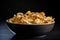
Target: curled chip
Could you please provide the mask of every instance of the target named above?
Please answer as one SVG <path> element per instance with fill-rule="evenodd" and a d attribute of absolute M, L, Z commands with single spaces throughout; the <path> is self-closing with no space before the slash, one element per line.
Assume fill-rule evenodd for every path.
<path fill-rule="evenodd" d="M 46 18 L 45 13 L 46 12 L 35 12 L 27 11 L 25 14 L 21 12 L 19 12 L 16 14 L 14 14 L 14 16 L 12 18 L 8 19 L 8 22 L 12 23 L 21 24 L 47 24 L 45 23 L 50 24 L 55 21 L 53 20 L 56 19 L 51 16 L 47 16 Z"/>

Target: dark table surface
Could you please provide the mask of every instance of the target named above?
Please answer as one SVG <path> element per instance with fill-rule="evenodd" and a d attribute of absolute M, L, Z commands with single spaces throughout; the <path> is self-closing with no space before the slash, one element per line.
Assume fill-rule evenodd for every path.
<path fill-rule="evenodd" d="M 0 22 L 0 40 L 11 40 L 16 34 L 16 33 L 9 29 L 6 23 L 4 22 Z M 46 37 L 42 38 L 38 38 L 26 39 L 19 39 L 20 40 L 59 40 L 60 38 L 60 29 L 59 25 L 55 25 L 52 31 L 52 32 L 49 33 Z M 18 40 L 18 37 L 16 38 L 12 39 L 14 40 L 17 39 Z"/>

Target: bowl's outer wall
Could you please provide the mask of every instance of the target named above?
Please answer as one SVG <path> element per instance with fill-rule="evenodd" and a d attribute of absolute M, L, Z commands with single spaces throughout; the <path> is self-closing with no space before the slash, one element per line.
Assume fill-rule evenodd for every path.
<path fill-rule="evenodd" d="M 39 35 L 44 34 L 49 32 L 53 29 L 54 25 L 55 24 L 43 25 L 20 25 L 22 24 L 18 25 L 20 24 L 15 24 L 7 23 L 8 27 L 13 31 L 18 34 L 25 35 Z"/>

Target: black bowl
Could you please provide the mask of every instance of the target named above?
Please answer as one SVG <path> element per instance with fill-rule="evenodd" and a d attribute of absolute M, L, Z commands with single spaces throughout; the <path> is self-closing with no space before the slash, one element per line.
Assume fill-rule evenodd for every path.
<path fill-rule="evenodd" d="M 54 26 L 54 23 L 56 22 L 54 22 L 50 24 L 18 24 L 10 23 L 6 21 L 7 24 L 10 29 L 16 33 L 16 35 L 24 36 L 28 35 L 29 36 L 33 35 L 31 36 L 38 36 L 43 35 L 50 32 L 50 30 L 51 32 Z"/>

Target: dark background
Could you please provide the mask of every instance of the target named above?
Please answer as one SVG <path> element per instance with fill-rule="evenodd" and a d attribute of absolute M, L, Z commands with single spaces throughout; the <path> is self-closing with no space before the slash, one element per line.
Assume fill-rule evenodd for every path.
<path fill-rule="evenodd" d="M 15 13 L 20 12 L 20 11 L 25 13 L 25 12 L 29 10 L 32 11 L 43 11 L 47 14 L 45 15 L 52 16 L 55 18 L 55 27 L 53 32 L 48 35 L 48 39 L 46 40 L 50 40 L 53 39 L 51 40 L 55 39 L 53 40 L 58 39 L 56 40 L 60 39 L 60 24 L 59 26 L 60 22 L 60 10 L 59 1 L 57 0 L 51 1 L 53 0 L 0 0 L 0 39 L 2 39 L 6 36 L 8 38 L 7 34 L 8 35 L 12 34 L 10 32 L 9 30 L 8 32 L 8 29 L 6 25 L 5 24 L 7 23 L 3 22 L 1 22 L 7 20 L 8 19 L 14 15 Z M 38 40 L 37 38 L 36 40 Z M 4 25 L 5 25 L 5 26 L 4 27 Z M 7 32 L 6 33 L 6 31 L 7 31 Z M 1 36 L 2 36 L 2 37 L 1 38 Z M 5 40 L 5 39 L 4 38 L 4 40 Z M 39 40 L 40 40 L 40 39 L 39 38 Z"/>
<path fill-rule="evenodd" d="M 50 15 L 54 17 L 55 18 L 56 18 L 57 23 L 60 23 L 59 20 L 60 20 L 59 17 L 60 16 L 59 13 L 59 1 L 55 0 L 54 1 L 50 0 L 1 0 L 0 3 L 0 11 L 1 9 L 0 16 L 0 20 L 4 20 L 3 21 L 13 16 L 13 14 L 14 14 L 20 11 L 23 12 L 25 12 L 29 10 L 32 11 L 42 11 L 46 12 L 46 15 L 49 15 L 50 17 Z"/>

